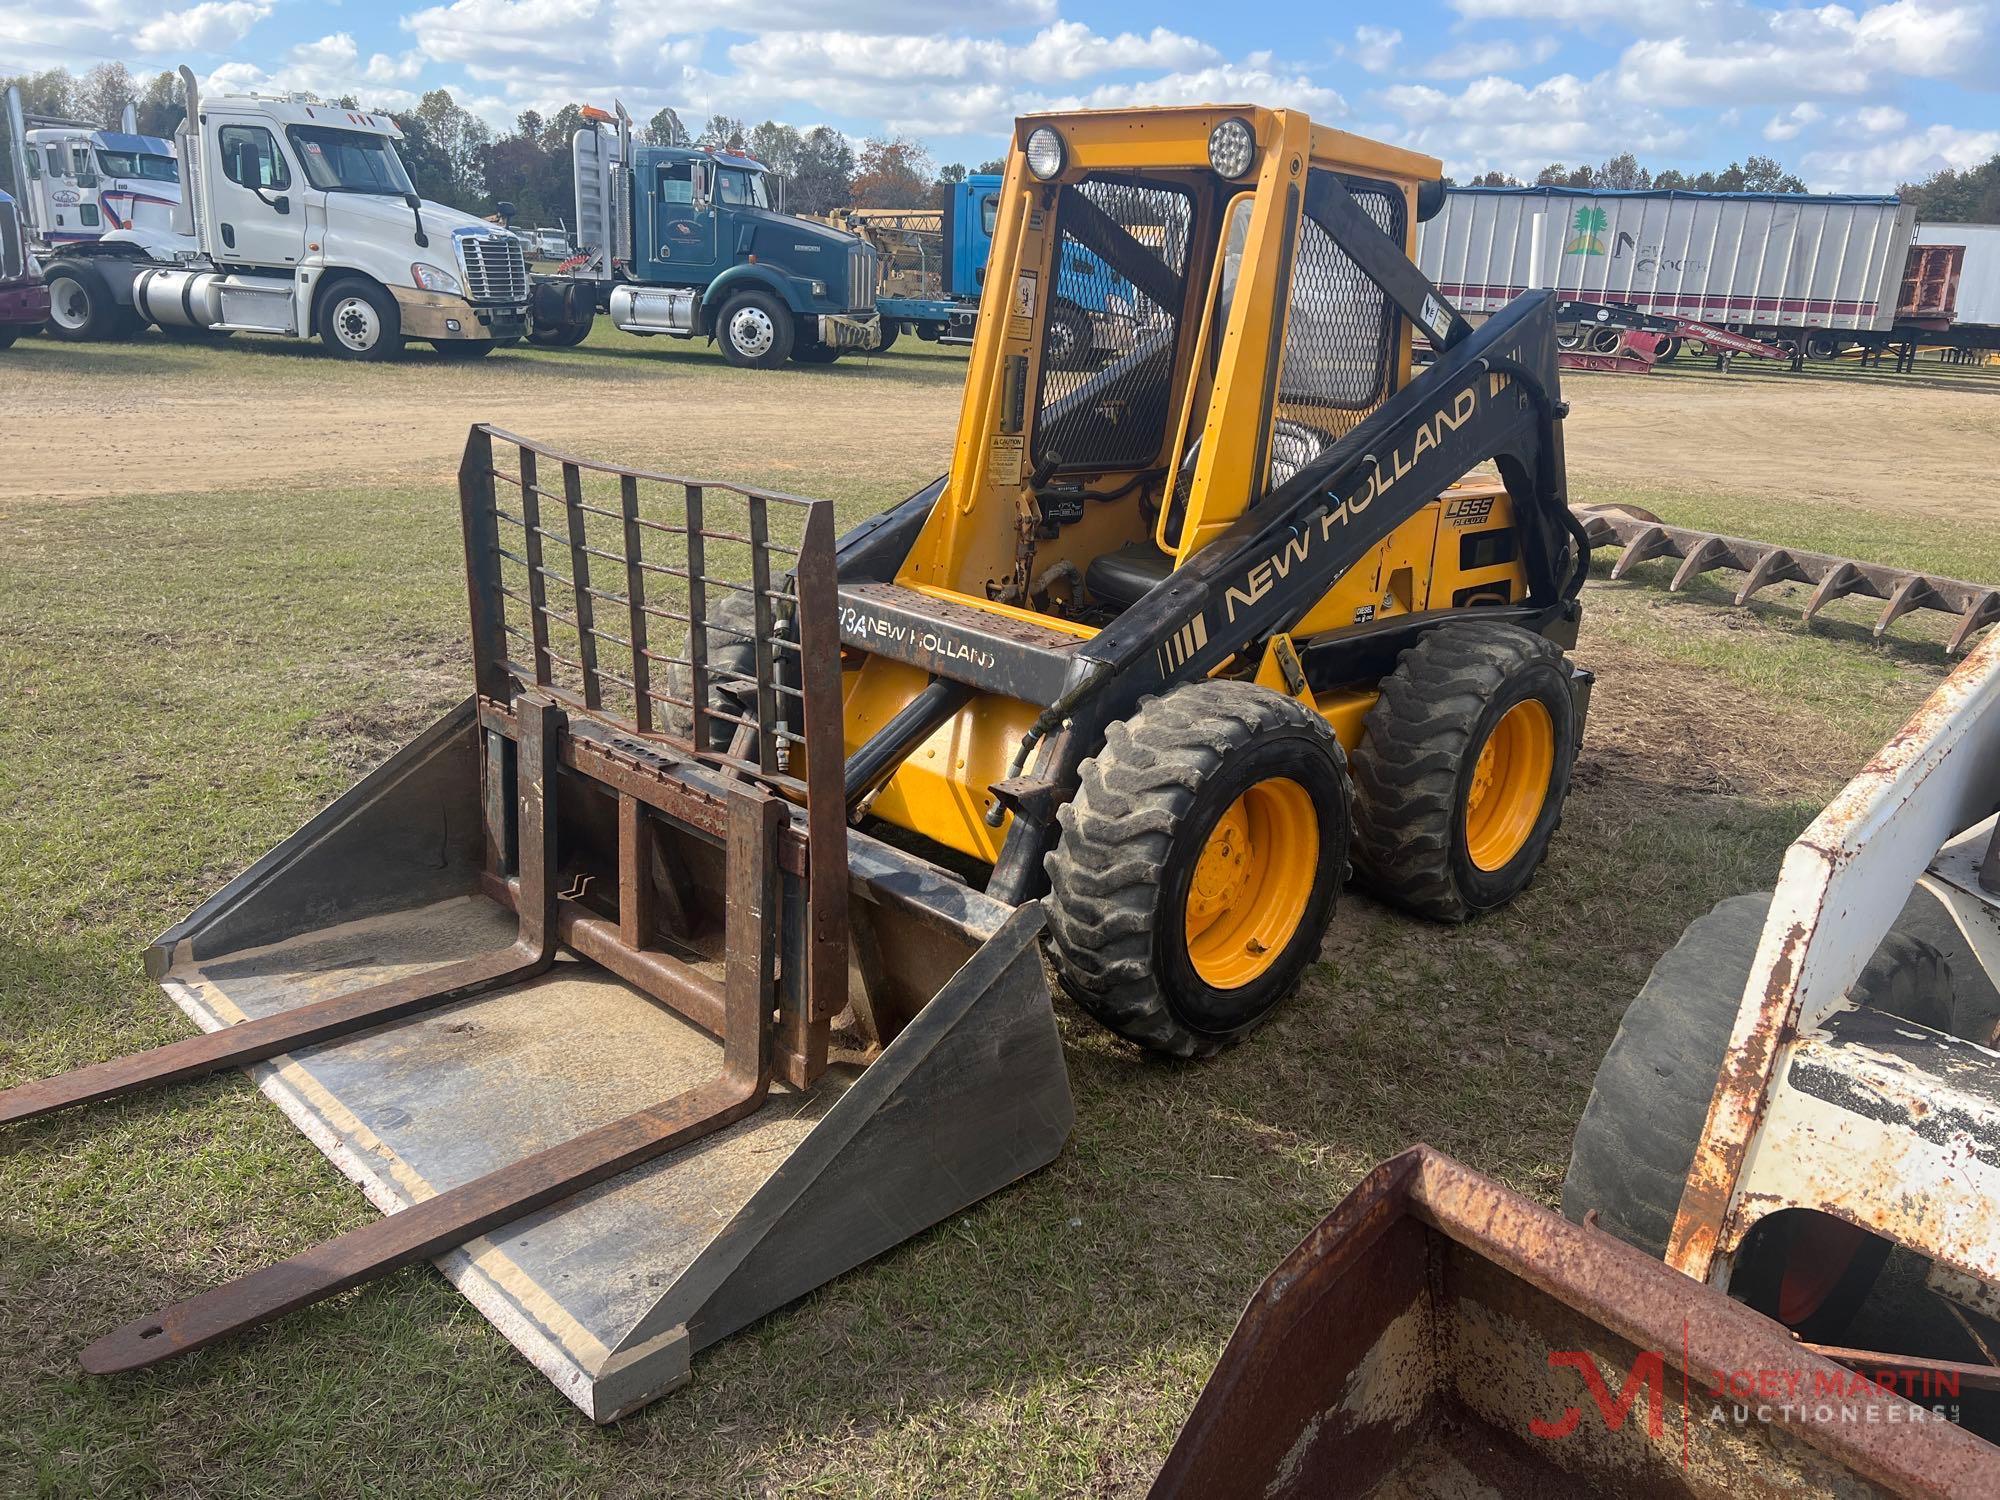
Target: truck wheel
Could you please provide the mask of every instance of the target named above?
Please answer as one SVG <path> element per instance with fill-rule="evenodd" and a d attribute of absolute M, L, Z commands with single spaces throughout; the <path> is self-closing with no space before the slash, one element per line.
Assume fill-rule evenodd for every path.
<path fill-rule="evenodd" d="M 1655 363 L 1660 364 L 1672 363 L 1678 358 L 1682 348 L 1682 340 L 1677 337 L 1669 337 L 1660 347 L 1655 358 Z"/>
<path fill-rule="evenodd" d="M 551 324 L 536 323 L 527 336 L 528 342 L 543 347 L 573 347 L 588 338 L 594 326 L 594 313 L 587 313 L 580 319 Z"/>
<path fill-rule="evenodd" d="M 1594 1209 L 1599 1227 L 1654 1256 L 1664 1256 L 1690 1168 L 1699 1142 L 1773 895 L 1766 892 L 1725 899 L 1690 925 L 1674 948 L 1661 958 L 1626 1013 L 1599 1069 L 1577 1132 L 1562 1195 L 1563 1212 L 1578 1223 Z M 1777 1215 L 1753 1233 L 1730 1291 L 1813 1342 L 1836 1338 L 1864 1301 L 1889 1251 L 1889 1242 L 1831 1217 L 1795 1211 Z M 1907 934 L 1891 931 L 1849 993 L 1855 1002 L 1940 1030 L 1952 1014 L 1952 989 L 1948 966 L 1933 947 Z"/>
<path fill-rule="evenodd" d="M 874 352 L 885 353 L 894 345 L 901 330 L 900 325 L 893 321 L 885 319 L 881 323 L 881 333 L 880 340 Z"/>
<path fill-rule="evenodd" d="M 495 340 L 448 340 L 434 341 L 433 346 L 440 357 L 453 362 L 467 362 L 481 358 L 492 352 L 495 347 Z"/>
<path fill-rule="evenodd" d="M 22 332 L 26 331 L 25 326 L 20 324 L 0 324 L 0 350 L 10 348 L 16 341 Z"/>
<path fill-rule="evenodd" d="M 1103 751 L 1082 765 L 1079 792 L 1059 813 L 1061 837 L 1047 858 L 1049 953 L 1063 989 L 1084 1011 L 1127 1040 L 1178 1057 L 1208 1056 L 1260 1024 L 1293 989 L 1331 920 L 1348 857 L 1350 792 L 1343 752 L 1324 718 L 1290 698 L 1246 682 L 1210 680 L 1182 685 L 1144 702 L 1130 720 L 1110 726 Z"/>
<path fill-rule="evenodd" d="M 1576 749 L 1569 676 L 1562 653 L 1552 642 L 1514 625 L 1456 620 L 1436 627 L 1403 653 L 1365 720 L 1364 736 L 1352 759 L 1356 786 L 1355 864 L 1382 896 L 1418 914 L 1455 923 L 1505 904 L 1529 884 L 1560 822 Z"/>
<path fill-rule="evenodd" d="M 369 281 L 352 278 L 336 282 L 321 293 L 317 319 L 319 336 L 324 346 L 338 358 L 375 362 L 396 357 L 403 347 L 398 306 L 388 293 Z"/>
<path fill-rule="evenodd" d="M 45 327 L 53 337 L 66 341 L 98 341 L 112 337 L 118 325 L 118 308 L 101 270 L 85 262 L 59 262 L 45 274 L 50 298 L 50 313 Z"/>
<path fill-rule="evenodd" d="M 794 337 L 793 316 L 772 294 L 752 289 L 734 296 L 724 307 L 716 322 L 716 335 L 726 359 L 735 367 L 769 369 L 780 367 L 791 353 Z"/>
<path fill-rule="evenodd" d="M 1093 347 L 1093 338 L 1089 318 L 1079 309 L 1059 303 L 1050 312 L 1046 337 L 1045 356 L 1050 367 L 1061 370 L 1077 370 L 1087 367 Z"/>
<path fill-rule="evenodd" d="M 843 352 L 841 349 L 816 342 L 795 344 L 791 356 L 794 362 L 810 365 L 829 365 L 837 361 Z"/>

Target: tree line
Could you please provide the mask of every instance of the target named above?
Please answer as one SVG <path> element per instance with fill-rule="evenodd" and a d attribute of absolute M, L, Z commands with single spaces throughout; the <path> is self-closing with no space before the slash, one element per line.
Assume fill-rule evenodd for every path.
<path fill-rule="evenodd" d="M 1526 182 L 1507 173 L 1492 171 L 1473 178 L 1466 185 L 1488 187 L 1550 186 L 1579 189 L 1640 190 L 1802 194 L 1808 192 L 1805 182 L 1773 158 L 1753 154 L 1741 163 L 1734 162 L 1721 171 L 1705 170 L 1692 175 L 1672 168 L 1653 173 L 1627 151 L 1598 165 L 1551 163 Z"/>
<path fill-rule="evenodd" d="M 414 183 L 429 198 L 468 212 L 491 215 L 503 201 L 512 204 L 519 221 L 545 225 L 567 222 L 574 212 L 570 137 L 587 123 L 580 103 L 569 103 L 546 117 L 531 109 L 518 114 L 513 130 L 498 132 L 441 88 L 425 92 L 413 109 L 370 111 L 391 116 L 404 135 L 398 149 Z M 770 119 L 754 126 L 727 115 L 713 114 L 698 132 L 691 132 L 673 108 L 661 108 L 636 133 L 648 144 L 745 151 L 787 180 L 786 207 L 793 213 L 824 213 L 848 207 L 924 207 L 941 202 L 949 187 L 969 175 L 961 162 L 937 167 L 921 142 L 902 136 L 868 138 L 857 150 L 845 135 L 823 124 L 805 130 Z M 122 63 L 104 63 L 79 76 L 60 68 L 0 80 L 21 87 L 25 112 L 77 119 L 114 128 L 127 102 L 136 106 L 139 133 L 171 137 L 183 117 L 184 101 L 178 78 L 172 71 L 136 79 Z M 352 95 L 328 102 L 349 110 L 369 107 Z M 992 159 L 969 170 L 998 173 L 1004 163 Z"/>
<path fill-rule="evenodd" d="M 1652 174 L 1631 153 L 1623 153 L 1595 166 L 1552 163 L 1534 176 L 1531 185 L 1577 188 L 1680 190 L 1715 192 L 1807 193 L 1805 182 L 1771 157 L 1754 155 L 1723 170 L 1689 174 L 1671 169 Z M 1919 218 L 1927 222 L 2000 223 L 2000 153 L 1989 161 L 1964 170 L 1942 169 L 1916 182 L 1900 182 L 1895 192 L 1903 202 L 1916 204 Z M 1504 172 L 1493 171 L 1471 178 L 1467 186 L 1518 187 L 1530 185 Z"/>

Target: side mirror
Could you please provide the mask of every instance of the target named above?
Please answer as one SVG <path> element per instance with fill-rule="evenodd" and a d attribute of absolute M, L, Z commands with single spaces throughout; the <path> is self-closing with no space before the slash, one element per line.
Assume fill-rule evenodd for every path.
<path fill-rule="evenodd" d="M 413 191 L 404 195 L 404 200 L 407 206 L 414 210 L 420 209 L 421 201 L 420 195 Z"/>

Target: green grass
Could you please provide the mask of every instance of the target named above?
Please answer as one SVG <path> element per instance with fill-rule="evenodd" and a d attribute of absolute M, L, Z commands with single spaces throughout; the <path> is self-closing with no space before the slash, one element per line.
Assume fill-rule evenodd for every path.
<path fill-rule="evenodd" d="M 1574 1122 L 1624 1003 L 1685 923 L 1720 897 L 1770 882 L 1784 844 L 1942 673 L 1935 645 L 1866 646 L 1849 627 L 1803 633 L 1779 609 L 1736 617 L 1627 585 L 1593 588 L 1580 658 L 1601 668 L 1593 730 L 1555 856 L 1515 907 L 1464 929 L 1417 924 L 1350 893 L 1304 992 L 1252 1041 L 1203 1066 L 1140 1060 L 1058 1001 L 1079 1121 L 1056 1164 L 698 1358 L 694 1384 L 607 1431 L 591 1427 L 429 1268 L 417 1268 L 219 1348 L 130 1379 L 90 1381 L 73 1366 L 76 1348 L 137 1310 L 204 1287 L 370 1218 L 357 1193 L 237 1075 L 11 1130 L 0 1148 L 0 1494 L 41 1496 L 230 1495 L 1136 1494 L 1143 1491 L 1254 1283 L 1379 1158 L 1422 1138 L 1547 1201 L 1557 1195 Z M 141 946 L 467 689 L 455 497 L 442 488 L 362 488 L 283 493 L 211 493 L 1 510 L 0 800 L 0 1080 L 12 1081 L 183 1035 L 186 1024 L 140 971 Z M 850 520 L 928 476 L 808 473 Z M 1751 524 L 1781 518 L 1725 497 L 1698 503 Z M 1802 545 L 1834 545 L 1800 514 L 1783 517 Z"/>

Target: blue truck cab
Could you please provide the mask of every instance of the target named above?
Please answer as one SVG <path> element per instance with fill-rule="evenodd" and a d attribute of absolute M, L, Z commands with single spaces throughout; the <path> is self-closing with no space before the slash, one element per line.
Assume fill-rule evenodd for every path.
<path fill-rule="evenodd" d="M 884 348 L 904 329 L 932 342 L 970 343 L 975 325 L 993 239 L 1003 181 L 998 174 L 975 174 L 954 185 L 940 208 L 939 297 L 881 296 L 875 303 L 883 321 Z M 1131 343 L 1137 302 L 1131 285 L 1091 252 L 1072 247 L 1056 271 L 1056 299 L 1050 314 L 1047 360 L 1057 368 L 1083 368 Z"/>
<path fill-rule="evenodd" d="M 531 298 L 531 342 L 560 345 L 581 342 L 599 312 L 628 333 L 714 339 L 733 365 L 771 369 L 785 362 L 830 363 L 844 352 L 876 348 L 881 326 L 874 305 L 876 254 L 855 235 L 784 214 L 775 201 L 775 180 L 755 158 L 731 152 L 634 144 L 628 116 L 620 105 L 612 132 L 601 129 L 602 112 L 585 112 L 591 122 L 572 137 L 580 263 L 536 282 Z"/>
<path fill-rule="evenodd" d="M 941 233 L 936 295 L 894 295 L 877 297 L 876 305 L 883 322 L 883 347 L 888 347 L 898 331 L 908 331 L 930 342 L 971 343 L 997 216 L 1002 179 L 998 174 L 975 174 L 953 185 L 940 208 Z"/>

